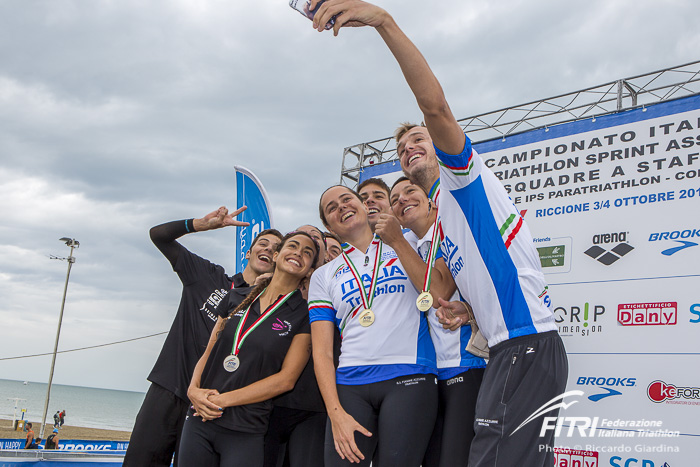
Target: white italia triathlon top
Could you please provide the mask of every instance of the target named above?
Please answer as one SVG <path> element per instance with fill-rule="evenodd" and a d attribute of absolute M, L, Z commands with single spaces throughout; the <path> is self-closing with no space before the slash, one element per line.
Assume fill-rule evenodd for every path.
<path fill-rule="evenodd" d="M 436 308 L 432 308 L 426 312 L 431 336 L 436 353 L 439 380 L 449 379 L 472 368 L 486 368 L 485 360 L 472 354 L 465 349 L 471 336 L 471 326 L 465 325 L 454 331 L 446 329 L 440 324 L 436 312 Z M 427 262 L 435 224 L 432 225 L 424 237 L 419 239 L 416 234 L 409 230 L 403 235 L 406 239 L 427 265 Z M 456 301 L 461 300 L 458 290 L 450 299 Z M 436 260 L 442 257 L 440 250 L 437 251 Z"/>
<path fill-rule="evenodd" d="M 460 155 L 449 155 L 435 148 L 440 168 L 440 178 L 431 189 L 430 196 L 439 206 L 439 215 L 444 237 L 441 248 L 445 260 L 454 278 L 460 294 L 472 305 L 477 322 L 490 347 L 514 337 L 556 330 L 548 289 L 540 264 L 540 260 L 527 225 L 500 182 L 471 147 L 471 142 L 467 136 L 464 149 Z"/>
<path fill-rule="evenodd" d="M 336 383 L 354 385 L 373 383 L 413 374 L 437 374 L 435 350 L 430 337 L 426 317 L 418 309 L 416 303 L 418 293 L 407 275 L 394 250 L 383 243 L 376 289 L 371 307 L 375 317 L 375 322 L 366 328 L 361 325 L 358 317 L 363 308 L 358 283 L 342 255 L 315 271 L 312 276 L 309 289 L 309 308 L 310 322 L 326 320 L 334 322 L 341 331 L 341 351 L 339 365 L 336 371 Z M 363 252 L 348 244 L 343 244 L 343 249 L 361 276 L 367 298 L 378 248 L 381 243 L 376 234 L 367 251 Z"/>

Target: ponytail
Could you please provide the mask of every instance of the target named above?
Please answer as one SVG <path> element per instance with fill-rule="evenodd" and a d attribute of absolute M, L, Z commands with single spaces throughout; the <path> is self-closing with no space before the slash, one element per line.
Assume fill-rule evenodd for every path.
<path fill-rule="evenodd" d="M 270 284 L 272 277 L 267 277 L 260 280 L 258 284 L 254 286 L 243 301 L 234 309 L 230 312 L 226 318 L 222 322 L 219 330 L 217 334 L 217 339 L 223 331 L 229 318 L 239 311 L 244 310 L 252 304 L 253 300 L 257 298 L 268 285 Z"/>

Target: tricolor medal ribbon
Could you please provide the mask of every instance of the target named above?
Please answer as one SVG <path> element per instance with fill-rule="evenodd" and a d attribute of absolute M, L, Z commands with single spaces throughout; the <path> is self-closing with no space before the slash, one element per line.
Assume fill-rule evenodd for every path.
<path fill-rule="evenodd" d="M 433 268 L 440 242 L 438 242 L 438 235 L 442 239 L 441 231 L 442 231 L 437 203 L 435 201 L 436 217 L 436 221 L 433 225 L 433 230 L 430 248 L 426 262 L 427 264 L 426 271 L 424 277 L 422 292 L 419 295 L 416 301 L 417 308 L 422 312 L 426 312 L 433 306 L 433 298 L 430 292 L 430 286 Z M 440 190 L 436 188 L 434 195 L 436 197 Z"/>
<path fill-rule="evenodd" d="M 361 301 L 361 305 L 356 308 L 349 313 L 351 319 L 360 312 L 358 318 L 360 323 L 363 327 L 367 327 L 374 323 L 375 315 L 371 309 L 377 284 L 377 280 L 379 273 L 379 265 L 381 258 L 382 248 L 383 242 L 375 236 L 371 244 L 377 243 L 377 250 L 374 262 L 371 280 L 367 294 L 365 296 L 365 287 L 362 278 L 353 262 L 349 257 L 347 253 L 352 251 L 350 245 L 343 245 L 343 249 L 342 256 L 351 273 L 358 284 Z M 341 334 L 347 322 L 347 316 L 346 322 L 341 328 Z"/>
<path fill-rule="evenodd" d="M 240 359 L 238 356 L 241 347 L 248 335 L 284 304 L 287 300 L 296 290 L 296 289 L 280 297 L 265 311 L 257 319 L 247 330 L 242 331 L 245 321 L 246 321 L 253 303 L 259 299 L 266 289 L 264 289 L 250 304 L 246 309 L 238 324 L 234 337 L 234 344 L 230 355 L 225 358 L 223 362 L 224 369 L 229 372 L 235 372 L 240 366 Z"/>

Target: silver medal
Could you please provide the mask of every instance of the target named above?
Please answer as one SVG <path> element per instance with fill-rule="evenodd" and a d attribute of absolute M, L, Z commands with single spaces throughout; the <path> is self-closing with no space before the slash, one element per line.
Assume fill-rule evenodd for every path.
<path fill-rule="evenodd" d="M 223 364 L 225 370 L 229 372 L 233 372 L 235 371 L 239 368 L 240 364 L 240 360 L 237 356 L 232 354 L 225 358 Z"/>

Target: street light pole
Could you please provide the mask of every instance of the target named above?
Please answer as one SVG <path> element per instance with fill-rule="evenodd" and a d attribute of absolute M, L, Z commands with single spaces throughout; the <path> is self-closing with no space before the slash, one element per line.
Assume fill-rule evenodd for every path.
<path fill-rule="evenodd" d="M 79 243 L 77 240 L 70 238 L 64 237 L 59 240 L 66 243 L 66 245 L 70 247 L 70 253 L 68 258 L 56 258 L 59 259 L 66 259 L 68 263 L 68 266 L 63 295 L 54 347 L 46 395 L 42 423 L 39 437 L 44 438 L 44 432 L 49 402 L 55 363 L 60 334 L 61 327 L 66 297 L 69 278 L 72 265 L 75 261 L 73 254 L 74 248 L 79 247 Z"/>

